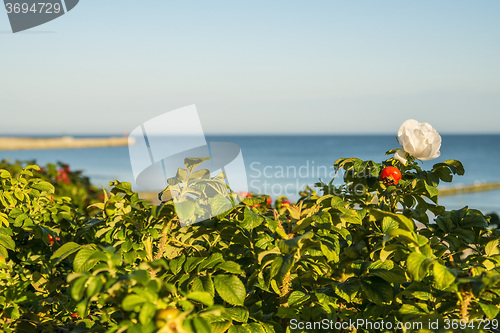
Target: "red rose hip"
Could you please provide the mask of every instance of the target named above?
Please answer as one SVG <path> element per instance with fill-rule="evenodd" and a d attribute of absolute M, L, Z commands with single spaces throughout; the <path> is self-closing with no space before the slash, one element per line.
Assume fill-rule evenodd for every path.
<path fill-rule="evenodd" d="M 380 178 L 386 186 L 387 185 L 397 185 L 399 181 L 402 177 L 401 172 L 395 167 L 390 166 L 383 169 L 380 174 Z"/>

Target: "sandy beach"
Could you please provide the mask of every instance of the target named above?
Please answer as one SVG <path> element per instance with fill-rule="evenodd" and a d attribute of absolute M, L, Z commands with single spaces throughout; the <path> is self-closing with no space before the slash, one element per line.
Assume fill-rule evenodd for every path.
<path fill-rule="evenodd" d="M 69 136 L 65 137 L 49 138 L 29 138 L 7 137 L 0 137 L 0 150 L 28 150 L 51 149 L 87 148 L 103 147 L 124 146 L 128 146 L 128 137 L 96 138 L 76 138 Z"/>

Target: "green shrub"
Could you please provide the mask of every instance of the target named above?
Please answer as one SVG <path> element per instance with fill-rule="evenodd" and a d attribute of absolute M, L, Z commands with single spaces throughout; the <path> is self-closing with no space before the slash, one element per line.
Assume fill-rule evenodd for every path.
<path fill-rule="evenodd" d="M 412 158 L 405 167 L 392 158 L 380 163 L 350 158 L 336 161 L 335 168 L 344 171 L 344 185 L 316 184 L 325 194 L 321 197 L 308 187 L 296 204 L 286 205 L 281 198 L 274 207 L 268 207 L 266 195 L 247 198 L 226 213 L 197 224 L 181 227 L 172 200 L 157 206 L 140 199 L 128 183 L 113 182 L 111 191 L 97 201 L 97 190 L 78 174 L 70 174 L 69 183 L 59 178 L 55 167 L 41 172 L 37 166 L 22 167 L 3 162 L 0 172 L 0 324 L 4 332 L 281 332 L 290 331 L 292 322 L 330 321 L 336 323 L 360 320 L 397 323 L 422 322 L 424 332 L 429 321 L 440 320 L 440 331 L 446 331 L 446 325 L 480 319 L 499 320 L 499 232 L 480 211 L 466 208 L 450 212 L 438 204 L 438 182 L 451 182 L 453 174 L 464 174 L 461 163 L 453 160 L 436 164 L 431 171 L 423 171 Z M 400 168 L 403 177 L 397 185 L 386 185 L 379 180 L 380 169 L 391 165 Z M 479 332 L 476 322 L 474 327 L 461 327 L 460 331 Z M 358 333 L 371 330 L 358 326 Z"/>

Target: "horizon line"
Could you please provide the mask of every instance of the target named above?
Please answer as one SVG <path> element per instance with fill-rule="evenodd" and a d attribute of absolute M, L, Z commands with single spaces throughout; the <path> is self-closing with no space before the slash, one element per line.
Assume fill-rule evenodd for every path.
<path fill-rule="evenodd" d="M 205 136 L 279 136 L 397 136 L 397 133 L 376 133 L 378 132 L 366 133 L 347 132 L 343 133 L 224 133 L 210 132 L 205 134 Z M 94 137 L 98 136 L 109 137 L 124 137 L 128 136 L 128 133 L 122 133 L 110 132 L 108 133 L 29 133 L 31 134 L 23 133 L 4 133 L 0 134 L 0 137 L 23 137 L 27 138 L 46 137 L 55 137 L 76 136 L 80 137 L 85 136 Z M 439 135 L 500 135 L 500 132 L 443 132 Z"/>

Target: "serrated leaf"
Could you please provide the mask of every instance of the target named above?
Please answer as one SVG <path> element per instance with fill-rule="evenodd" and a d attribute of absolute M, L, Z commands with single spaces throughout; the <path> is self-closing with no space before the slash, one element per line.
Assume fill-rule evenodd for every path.
<path fill-rule="evenodd" d="M 259 226 L 264 220 L 264 218 L 250 209 L 249 208 L 245 208 L 244 214 L 244 218 L 242 222 L 240 224 L 244 229 L 251 230 Z"/>
<path fill-rule="evenodd" d="M 208 292 L 202 291 L 192 291 L 194 292 L 190 292 L 187 296 L 188 299 L 201 303 L 208 306 L 212 306 L 214 304 L 214 300 L 212 295 Z"/>
<path fill-rule="evenodd" d="M 234 305 L 238 305 L 243 306 L 246 295 L 246 290 L 244 285 L 238 277 L 230 275 L 218 275 L 214 277 L 214 285 L 217 292 L 222 299 L 228 303 Z"/>
<path fill-rule="evenodd" d="M 58 249 L 54 252 L 50 259 L 55 260 L 55 264 L 61 261 L 70 255 L 74 253 L 79 250 L 82 246 L 76 243 L 72 242 L 68 242 L 63 245 Z"/>
<path fill-rule="evenodd" d="M 50 183 L 45 181 L 41 181 L 32 185 L 32 187 L 40 191 L 45 191 L 52 194 L 55 192 L 55 187 Z"/>
<path fill-rule="evenodd" d="M 362 280 L 361 285 L 362 289 L 365 294 L 367 299 L 373 303 L 380 305 L 388 304 L 392 303 L 393 295 L 393 290 L 392 286 L 381 278 L 376 277 L 374 278 L 367 278 Z"/>
<path fill-rule="evenodd" d="M 309 231 L 304 234 L 290 239 L 283 240 L 279 240 L 278 245 L 279 248 L 283 254 L 287 254 L 294 250 L 298 249 L 304 240 L 312 238 L 314 236 L 314 232 Z"/>
<path fill-rule="evenodd" d="M 230 316 L 232 320 L 239 322 L 246 323 L 249 317 L 249 312 L 247 308 L 245 307 L 234 307 L 232 308 L 226 308 L 225 310 Z"/>
<path fill-rule="evenodd" d="M 487 243 L 485 247 L 485 253 L 488 257 L 489 256 L 495 255 L 500 253 L 498 245 L 499 241 L 498 238 Z"/>
<path fill-rule="evenodd" d="M 401 214 L 398 214 L 380 210 L 378 209 L 373 208 L 369 211 L 374 217 L 378 219 L 382 219 L 385 217 L 389 217 L 393 219 L 399 223 L 401 227 L 409 231 L 413 231 L 414 229 L 414 224 L 412 220 L 411 220 L 407 217 Z"/>
<path fill-rule="evenodd" d="M 217 265 L 216 268 L 219 269 L 223 270 L 229 273 L 236 274 L 243 274 L 243 272 L 239 264 L 233 261 L 226 261 Z"/>
<path fill-rule="evenodd" d="M 416 281 L 421 281 L 427 274 L 427 270 L 432 262 L 432 259 L 427 258 L 426 256 L 421 253 L 416 252 L 412 252 L 407 258 L 406 265 L 407 269 Z"/>
<path fill-rule="evenodd" d="M 500 308 L 496 305 L 487 304 L 480 302 L 478 302 L 484 314 L 491 320 L 493 320 L 498 315 Z"/>
<path fill-rule="evenodd" d="M 433 272 L 435 283 L 436 288 L 442 290 L 446 289 L 447 288 L 454 282 L 455 282 L 455 275 L 445 266 L 436 262 L 433 267 Z"/>
<path fill-rule="evenodd" d="M 382 230 L 384 233 L 388 233 L 391 230 L 400 228 L 399 227 L 399 223 L 391 217 L 389 216 L 387 216 L 383 218 L 382 223 Z"/>
<path fill-rule="evenodd" d="M 75 272 L 83 272 L 88 271 L 93 267 L 94 267 L 96 263 L 95 261 L 91 262 L 89 262 L 90 255 L 91 256 L 97 251 L 91 248 L 83 247 L 85 248 L 80 249 L 76 255 L 73 261 L 73 268 Z"/>
<path fill-rule="evenodd" d="M 4 247 L 9 250 L 15 250 L 15 243 L 13 239 L 8 235 L 7 235 L 0 233 L 0 245 Z"/>
<path fill-rule="evenodd" d="M 295 291 L 291 292 L 288 298 L 287 302 L 289 306 L 296 306 L 306 301 L 310 298 L 310 295 L 306 295 L 306 294 L 300 291 Z"/>
<path fill-rule="evenodd" d="M 220 194 L 216 194 L 215 196 L 209 199 L 210 209 L 213 216 L 216 216 L 224 213 L 231 209 L 233 207 L 231 202 L 229 198 L 224 196 Z"/>

